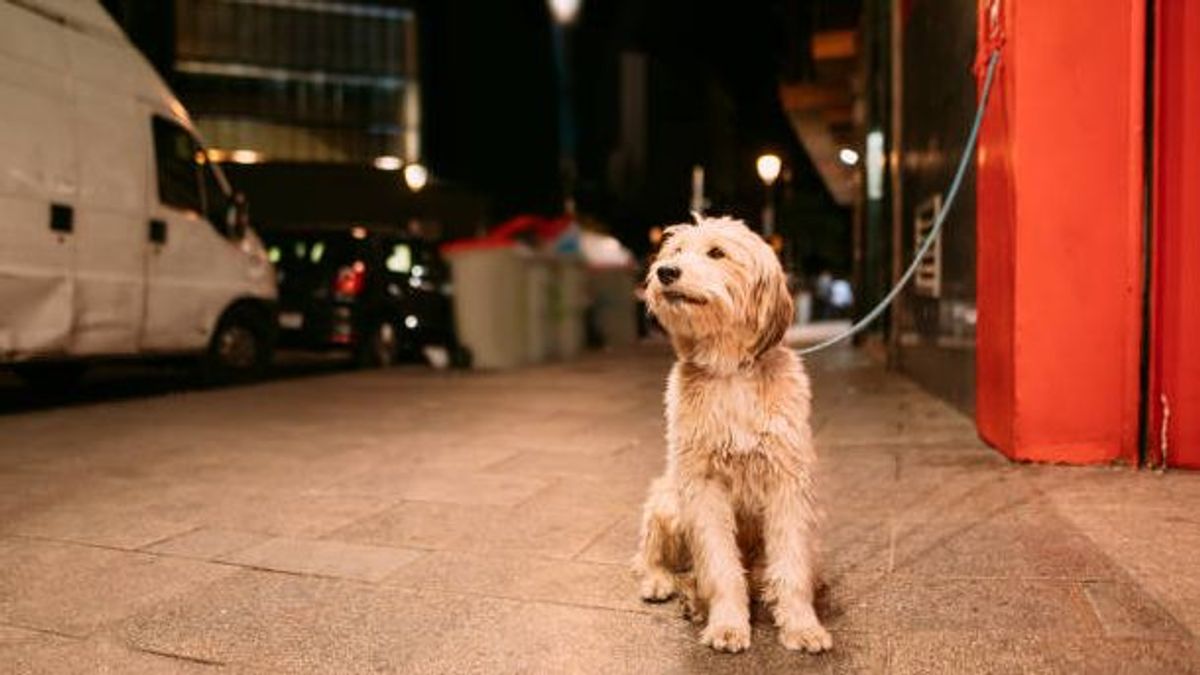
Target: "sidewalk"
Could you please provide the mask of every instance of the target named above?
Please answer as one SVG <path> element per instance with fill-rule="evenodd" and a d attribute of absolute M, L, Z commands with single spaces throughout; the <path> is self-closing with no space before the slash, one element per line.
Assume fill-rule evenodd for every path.
<path fill-rule="evenodd" d="M 835 650 L 819 657 L 785 652 L 764 616 L 745 655 L 720 655 L 703 648 L 674 605 L 643 605 L 627 572 L 644 489 L 662 465 L 661 390 L 670 356 L 658 346 L 504 374 L 446 374 L 410 369 L 294 379 L 253 386 L 0 416 L 0 672 L 613 673 L 756 672 L 1200 672 L 1200 475 L 1139 473 L 1124 469 L 1012 465 L 977 441 L 971 422 L 906 381 L 843 349 L 811 358 L 827 520 L 822 614 L 834 634 Z"/>

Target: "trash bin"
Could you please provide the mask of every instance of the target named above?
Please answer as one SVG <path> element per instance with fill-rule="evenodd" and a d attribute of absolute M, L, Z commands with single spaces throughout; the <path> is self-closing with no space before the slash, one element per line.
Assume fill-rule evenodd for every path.
<path fill-rule="evenodd" d="M 525 319 L 526 323 L 526 331 L 525 342 L 527 363 L 541 363 L 552 359 L 557 349 L 554 320 L 553 322 L 555 286 L 557 282 L 555 267 L 550 257 L 533 253 L 528 253 L 523 256 L 526 305 Z"/>
<path fill-rule="evenodd" d="M 589 270 L 589 282 L 592 305 L 592 315 L 593 327 L 600 344 L 606 347 L 618 347 L 633 344 L 637 338 L 637 312 L 635 294 L 635 270 L 624 267 L 597 267 Z"/>
<path fill-rule="evenodd" d="M 529 300 L 526 257 L 513 243 L 481 240 L 452 243 L 442 249 L 450 266 L 454 290 L 454 313 L 460 342 L 470 350 L 474 367 L 484 369 L 500 369 L 520 366 L 528 362 L 530 351 L 528 339 L 528 306 Z"/>
<path fill-rule="evenodd" d="M 555 280 L 551 311 L 552 323 L 551 333 L 555 342 L 555 356 L 560 359 L 569 359 L 577 357 L 584 349 L 586 341 L 586 313 L 588 302 L 586 288 L 586 274 L 583 262 L 579 258 L 561 257 L 555 260 Z"/>

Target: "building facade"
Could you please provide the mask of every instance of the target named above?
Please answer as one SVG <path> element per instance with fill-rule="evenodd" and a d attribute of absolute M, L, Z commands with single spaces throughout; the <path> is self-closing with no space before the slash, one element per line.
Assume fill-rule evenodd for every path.
<path fill-rule="evenodd" d="M 981 436 L 1010 458 L 1030 461 L 1131 464 L 1200 468 L 1200 358 L 1183 346 L 1200 344 L 1200 201 L 1194 188 L 1200 171 L 1200 97 L 1195 77 L 1200 59 L 1200 6 L 1171 0 L 1094 2 L 1083 0 L 983 0 L 970 4 L 914 0 L 867 0 L 891 8 L 889 29 L 869 32 L 865 39 L 889 45 L 893 68 L 867 73 L 874 82 L 888 81 L 882 103 L 888 104 L 892 269 L 894 279 L 941 208 L 941 198 L 966 139 L 990 53 L 1001 54 L 972 169 L 938 243 L 894 312 L 888 337 L 894 362 L 925 386 L 974 413 Z"/>
<path fill-rule="evenodd" d="M 104 0 L 105 5 L 159 70 L 188 107 L 201 134 L 218 160 L 242 162 L 302 162 L 371 164 L 380 158 L 384 167 L 421 160 L 421 110 L 416 11 L 408 3 L 382 0 L 181 0 L 146 3 L 138 0 Z"/>
<path fill-rule="evenodd" d="M 217 151 L 254 153 L 268 161 L 371 162 L 383 156 L 410 162 L 420 159 L 420 116 L 415 19 L 412 8 L 362 2 L 315 2 L 307 0 L 176 0 L 174 82 L 207 142 Z"/>

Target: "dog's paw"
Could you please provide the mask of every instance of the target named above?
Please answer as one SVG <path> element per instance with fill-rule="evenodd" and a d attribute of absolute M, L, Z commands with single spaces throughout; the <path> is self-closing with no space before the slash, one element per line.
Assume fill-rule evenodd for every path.
<path fill-rule="evenodd" d="M 703 631 L 701 635 L 701 642 L 719 651 L 737 653 L 745 650 L 750 646 L 751 638 L 751 630 L 748 622 L 733 624 L 710 622 Z"/>
<path fill-rule="evenodd" d="M 675 593 L 675 586 L 674 581 L 670 575 L 659 572 L 648 572 L 641 581 L 640 588 L 640 597 L 646 602 L 664 602 L 670 599 Z"/>
<path fill-rule="evenodd" d="M 685 619 L 696 625 L 704 624 L 707 620 L 707 612 L 703 604 L 695 597 L 686 593 L 680 593 L 680 608 L 681 616 Z"/>
<path fill-rule="evenodd" d="M 788 650 L 800 650 L 815 654 L 832 649 L 832 638 L 828 631 L 818 623 L 814 623 L 795 628 L 783 627 L 779 628 L 779 641 Z"/>

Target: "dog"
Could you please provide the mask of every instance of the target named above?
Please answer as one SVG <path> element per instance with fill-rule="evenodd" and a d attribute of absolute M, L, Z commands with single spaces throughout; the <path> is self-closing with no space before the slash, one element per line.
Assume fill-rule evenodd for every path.
<path fill-rule="evenodd" d="M 798 355 L 781 344 L 795 313 L 784 273 L 772 248 L 740 220 L 697 217 L 696 223 L 666 227 L 660 252 L 648 271 L 646 286 L 647 307 L 667 332 L 677 357 L 665 387 L 667 458 L 665 473 L 652 483 L 643 513 L 639 550 L 633 562 L 643 600 L 659 603 L 679 594 L 694 621 L 705 623 L 700 641 L 720 651 L 741 652 L 751 643 L 750 602 L 752 593 L 771 608 L 782 646 L 814 653 L 831 649 L 833 640 L 813 609 L 818 516 L 813 483 L 816 458 L 810 425 L 810 383 Z"/>

